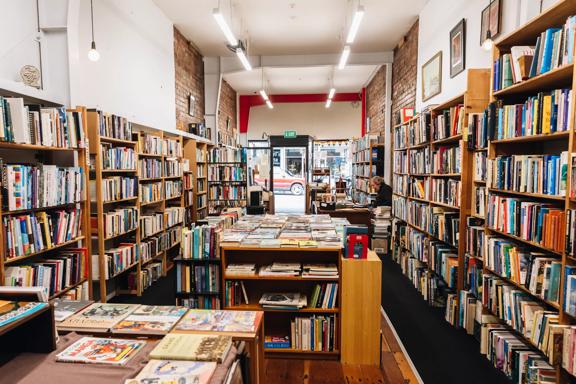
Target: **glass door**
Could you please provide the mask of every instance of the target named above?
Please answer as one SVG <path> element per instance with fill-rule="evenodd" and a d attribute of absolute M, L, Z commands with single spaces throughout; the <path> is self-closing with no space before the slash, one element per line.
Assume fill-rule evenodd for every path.
<path fill-rule="evenodd" d="M 272 152 L 272 169 L 273 188 L 275 203 L 275 213 L 290 213 L 301 214 L 305 213 L 306 186 L 308 177 L 307 166 L 307 147 L 273 147 Z"/>

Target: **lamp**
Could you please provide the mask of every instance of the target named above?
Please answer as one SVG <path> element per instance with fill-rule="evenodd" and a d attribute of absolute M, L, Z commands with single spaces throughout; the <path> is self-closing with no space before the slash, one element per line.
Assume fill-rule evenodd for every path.
<path fill-rule="evenodd" d="M 487 52 L 488 51 L 492 50 L 493 46 L 493 42 L 490 27 L 490 9 L 488 9 L 488 19 L 487 26 L 486 37 L 482 44 L 483 50 L 484 48 Z M 490 8 L 492 3 L 492 0 L 490 0 L 488 8 Z"/>
<path fill-rule="evenodd" d="M 234 35 L 227 23 L 222 13 L 221 13 L 219 8 L 215 8 L 213 11 L 213 16 L 215 19 L 220 28 L 224 34 L 227 40 L 230 45 L 234 46 L 238 44 L 238 40 Z"/>
<path fill-rule="evenodd" d="M 344 48 L 339 62 L 338 69 L 344 69 L 346 65 L 348 58 L 350 54 L 350 48 L 348 45 L 344 47 Z"/>
<path fill-rule="evenodd" d="M 93 0 L 90 1 L 91 9 L 91 29 L 92 35 L 91 48 L 88 52 L 88 56 L 89 60 L 95 62 L 99 60 L 100 56 L 100 55 L 96 48 L 96 45 L 94 37 L 94 26 L 93 5 Z"/>
<path fill-rule="evenodd" d="M 349 44 L 353 43 L 355 39 L 357 33 L 361 22 L 365 12 L 363 6 L 359 6 L 357 10 L 354 15 L 349 31 L 347 36 L 346 43 Z"/>

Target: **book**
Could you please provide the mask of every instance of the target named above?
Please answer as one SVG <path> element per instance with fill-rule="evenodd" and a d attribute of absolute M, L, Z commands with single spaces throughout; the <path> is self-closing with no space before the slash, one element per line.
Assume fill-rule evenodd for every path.
<path fill-rule="evenodd" d="M 83 337 L 71 345 L 63 351 L 56 355 L 56 361 L 62 362 L 81 363 L 89 363 L 124 366 L 130 360 L 143 348 L 146 343 L 145 341 L 103 338 Z"/>
<path fill-rule="evenodd" d="M 232 343 L 231 337 L 219 335 L 201 334 L 174 334 L 170 333 L 163 338 L 150 354 L 150 359 L 169 360 L 188 360 L 222 362 L 230 350 Z"/>
<path fill-rule="evenodd" d="M 112 333 L 135 334 L 146 334 L 163 335 L 170 331 L 173 327 L 187 311 L 186 308 L 171 306 L 146 306 L 142 305 L 125 318 L 112 327 Z"/>
<path fill-rule="evenodd" d="M 259 304 L 266 308 L 277 309 L 297 309 L 302 308 L 306 306 L 307 302 L 306 296 L 299 293 L 264 293 L 259 301 Z"/>
<path fill-rule="evenodd" d="M 235 311 L 213 310 L 208 310 L 190 309 L 175 327 L 176 331 L 206 331 L 229 332 L 255 332 L 258 318 L 258 312 L 252 311 Z"/>
<path fill-rule="evenodd" d="M 54 309 L 54 318 L 56 322 L 61 322 L 85 308 L 94 302 L 91 300 L 75 300 L 77 301 L 69 300 L 60 300 L 58 299 L 53 301 Z"/>
<path fill-rule="evenodd" d="M 14 322 L 29 316 L 48 306 L 48 304 L 44 303 L 24 302 L 2 301 L 0 307 L 0 328 L 8 325 Z"/>
<path fill-rule="evenodd" d="M 291 347 L 290 341 L 290 337 L 288 336 L 265 336 L 264 343 L 264 348 L 277 349 L 287 349 Z"/>
<path fill-rule="evenodd" d="M 184 384 L 209 384 L 216 368 L 216 363 L 212 362 L 188 361 L 164 360 L 150 360 L 142 370 L 138 374 L 135 378 L 126 380 L 123 384 L 169 384 L 173 383 Z"/>
<path fill-rule="evenodd" d="M 119 322 L 124 319 L 138 308 L 138 305 L 128 304 L 95 303 L 63 321 L 58 325 L 58 329 L 72 331 L 79 329 L 85 331 L 102 332 L 106 332 Z"/>

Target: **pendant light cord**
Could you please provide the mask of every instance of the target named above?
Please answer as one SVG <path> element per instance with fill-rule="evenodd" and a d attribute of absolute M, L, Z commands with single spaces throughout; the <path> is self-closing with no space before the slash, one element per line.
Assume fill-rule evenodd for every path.
<path fill-rule="evenodd" d="M 93 0 L 90 0 L 91 10 L 91 18 L 92 42 L 94 42 L 94 24 L 93 7 Z"/>

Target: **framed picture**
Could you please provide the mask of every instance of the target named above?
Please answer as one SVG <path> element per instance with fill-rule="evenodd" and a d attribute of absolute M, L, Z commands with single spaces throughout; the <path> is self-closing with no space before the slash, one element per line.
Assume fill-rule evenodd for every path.
<path fill-rule="evenodd" d="M 422 101 L 426 101 L 431 98 L 439 94 L 441 92 L 442 72 L 442 51 L 440 51 L 436 54 L 422 66 Z"/>
<path fill-rule="evenodd" d="M 487 31 L 490 30 L 492 40 L 501 33 L 501 0 L 491 0 L 490 4 L 482 11 L 481 16 L 481 25 L 480 44 L 481 46 L 486 38 Z"/>
<path fill-rule="evenodd" d="M 195 114 L 195 104 L 196 100 L 194 96 L 192 95 L 190 95 L 189 98 L 189 112 L 188 112 L 190 116 L 194 116 Z"/>
<path fill-rule="evenodd" d="M 450 77 L 452 78 L 462 72 L 465 68 L 465 19 L 463 19 L 450 31 Z"/>

